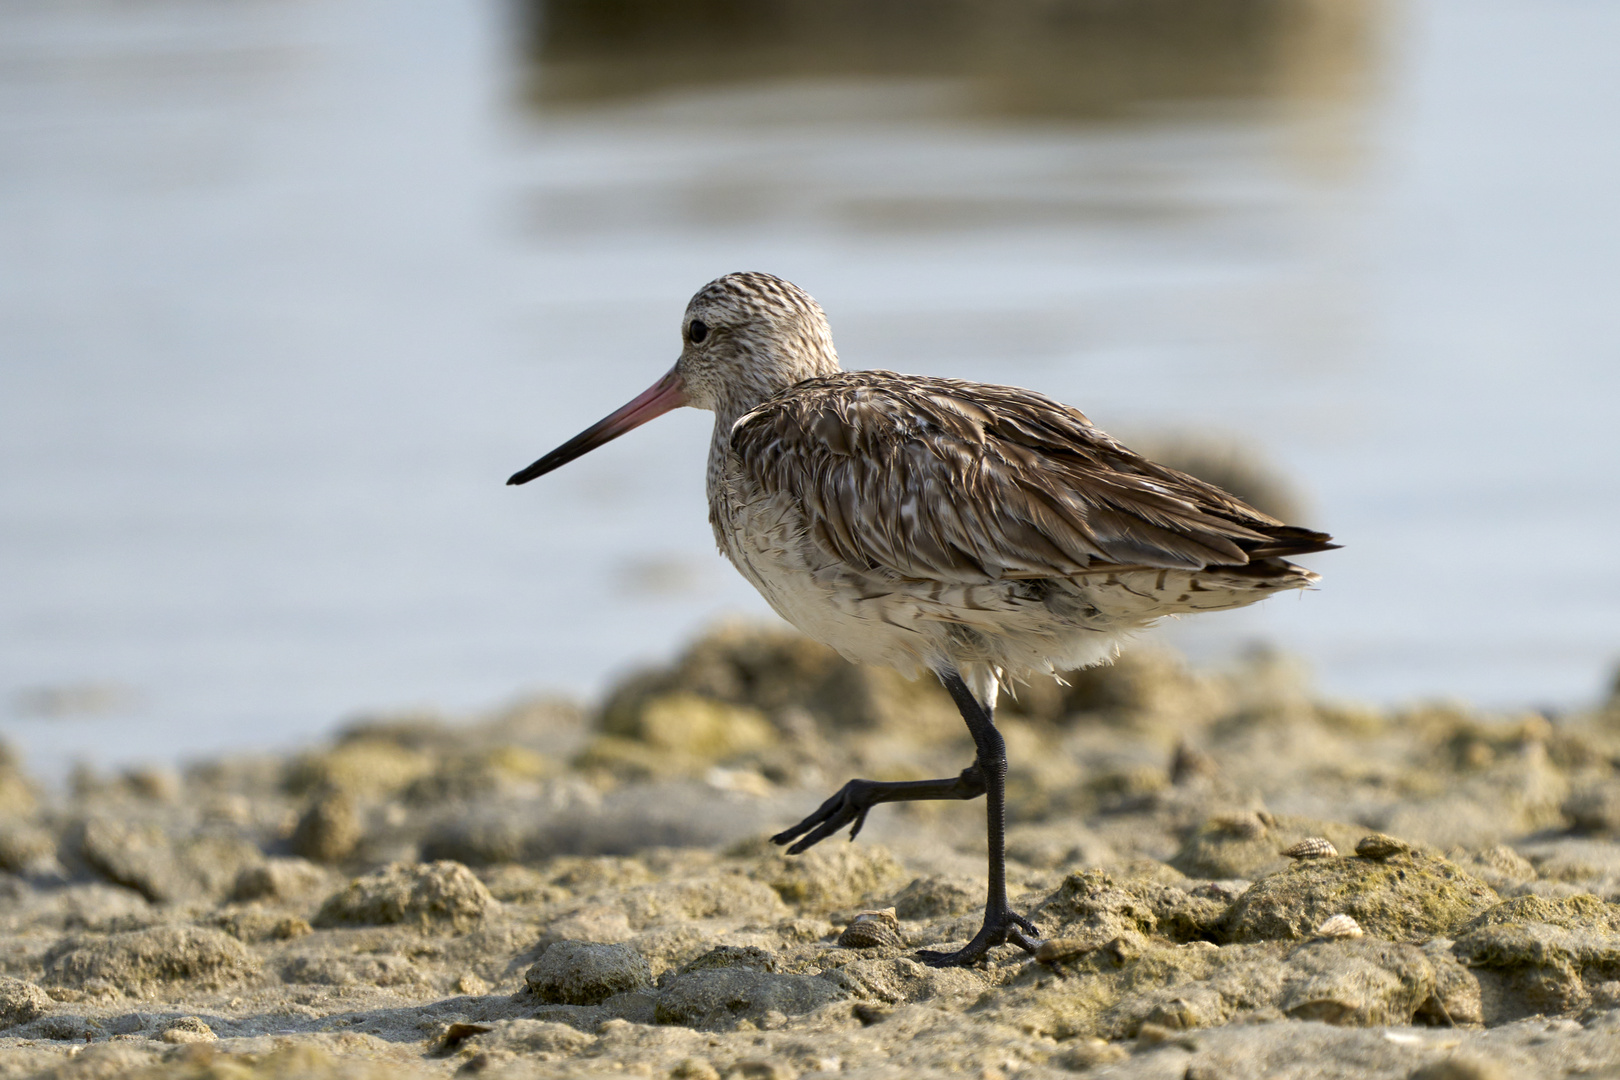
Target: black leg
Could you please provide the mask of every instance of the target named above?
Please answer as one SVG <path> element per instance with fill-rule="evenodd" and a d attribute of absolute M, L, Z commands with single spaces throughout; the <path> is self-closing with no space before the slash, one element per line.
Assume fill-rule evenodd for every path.
<path fill-rule="evenodd" d="M 1037 948 L 1039 931 L 1030 920 L 1013 912 L 1007 902 L 1005 872 L 1005 783 L 1007 764 L 1004 740 L 994 726 L 991 712 L 977 701 L 957 672 L 939 675 L 961 712 L 977 748 L 976 767 L 981 771 L 987 799 L 987 822 L 989 885 L 983 925 L 973 939 L 960 950 L 949 954 L 925 949 L 918 957 L 932 966 L 967 966 L 976 963 L 996 945 L 1013 944 L 1032 954 Z M 1024 932 L 1037 936 L 1033 942 Z"/>
<path fill-rule="evenodd" d="M 858 834 L 871 807 L 886 802 L 958 799 L 969 800 L 986 793 L 986 783 L 978 762 L 954 778 L 901 782 L 883 782 L 858 779 L 849 782 L 810 815 L 796 825 L 772 837 L 773 843 L 786 844 L 807 833 L 788 849 L 788 854 L 799 854 L 851 823 L 850 840 Z"/>

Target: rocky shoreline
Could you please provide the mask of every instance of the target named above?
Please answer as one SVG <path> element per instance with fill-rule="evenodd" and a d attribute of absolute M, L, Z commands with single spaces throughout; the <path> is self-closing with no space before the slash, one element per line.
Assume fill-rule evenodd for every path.
<path fill-rule="evenodd" d="M 838 837 L 795 859 L 765 841 L 851 777 L 910 779 L 955 774 L 973 752 L 953 705 L 936 685 L 849 666 L 825 649 L 776 630 L 731 625 L 698 640 L 675 664 L 625 679 L 599 708 L 537 700 L 482 718 L 391 717 L 354 723 L 330 743 L 289 757 L 258 756 L 108 777 L 80 773 L 66 795 L 46 798 L 12 760 L 0 764 L 0 1077 L 573 1077 L 1027 1076 L 1488 1078 L 1620 1075 L 1620 700 L 1580 716 L 1487 716 L 1458 705 L 1384 710 L 1319 701 L 1287 658 L 1257 654 L 1233 672 L 1191 672 L 1177 657 L 1146 647 L 1061 685 L 1025 686 L 997 715 L 1009 744 L 1009 888 L 1048 940 L 1035 960 L 1006 949 L 977 970 L 932 970 L 911 959 L 916 948 L 965 941 L 977 926 L 984 885 L 982 804 L 906 804 L 879 808 L 855 844 Z"/>

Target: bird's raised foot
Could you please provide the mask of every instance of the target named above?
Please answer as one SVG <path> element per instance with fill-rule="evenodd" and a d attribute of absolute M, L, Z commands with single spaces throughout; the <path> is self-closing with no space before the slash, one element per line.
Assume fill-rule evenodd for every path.
<path fill-rule="evenodd" d="M 975 762 L 955 777 L 920 781 L 875 781 L 859 779 L 851 780 L 810 815 L 796 825 L 773 836 L 771 841 L 780 845 L 793 842 L 787 853 L 797 855 L 850 824 L 850 840 L 856 837 L 864 824 L 867 812 L 875 805 L 886 802 L 972 799 L 986 794 L 986 780 L 983 769 Z"/>
<path fill-rule="evenodd" d="M 856 779 L 848 782 L 811 814 L 797 824 L 771 837 L 774 844 L 787 844 L 806 833 L 788 849 L 788 854 L 797 855 L 837 832 L 847 825 L 852 825 L 849 839 L 854 840 L 864 824 L 867 812 L 878 801 L 874 797 L 884 785 L 878 782 Z"/>
<path fill-rule="evenodd" d="M 971 966 L 984 959 L 992 948 L 1006 944 L 1014 945 L 1027 953 L 1034 954 L 1040 945 L 1039 932 L 1033 922 L 1003 906 L 1000 910 L 987 910 L 985 922 L 978 933 L 966 946 L 954 952 L 920 950 L 916 955 L 920 961 L 934 967 Z"/>

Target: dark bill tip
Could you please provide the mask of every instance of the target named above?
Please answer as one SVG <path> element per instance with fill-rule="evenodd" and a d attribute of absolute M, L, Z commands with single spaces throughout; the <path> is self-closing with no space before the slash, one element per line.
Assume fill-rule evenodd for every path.
<path fill-rule="evenodd" d="M 506 482 L 508 486 L 522 485 L 562 466 L 664 413 L 688 403 L 678 372 L 673 369 L 649 389 L 613 413 L 523 469 L 511 475 Z"/>

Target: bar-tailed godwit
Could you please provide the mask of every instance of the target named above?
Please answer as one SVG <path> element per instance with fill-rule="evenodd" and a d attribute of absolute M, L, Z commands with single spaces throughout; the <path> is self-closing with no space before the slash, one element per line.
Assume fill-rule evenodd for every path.
<path fill-rule="evenodd" d="M 851 781 L 802 821 L 772 838 L 796 855 L 849 825 L 852 840 L 874 804 L 897 801 L 988 798 L 989 886 L 983 926 L 961 950 L 918 954 L 932 965 L 973 964 L 1000 943 L 1034 951 L 1038 929 L 1006 901 L 1004 844 L 1005 748 L 992 717 L 1000 685 L 1108 661 L 1124 637 L 1166 615 L 1240 607 L 1318 579 L 1283 557 L 1334 548 L 1326 534 L 1277 522 L 1212 485 L 1140 457 L 1095 427 L 1078 411 L 1026 389 L 879 371 L 841 371 L 823 309 L 801 288 L 766 273 L 735 273 L 706 284 L 690 301 L 682 323 L 683 349 L 673 368 L 639 397 L 508 479 L 523 485 L 675 407 L 691 405 L 716 414 L 707 468 L 709 516 L 719 548 L 786 621 L 853 661 L 936 675 L 958 706 L 976 745 L 976 760 L 956 777 L 910 782 Z"/>

